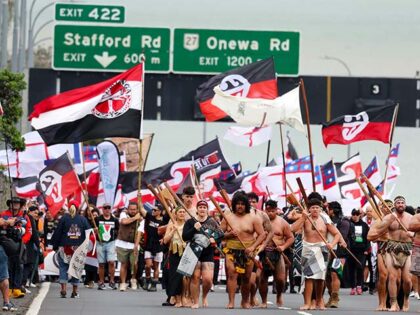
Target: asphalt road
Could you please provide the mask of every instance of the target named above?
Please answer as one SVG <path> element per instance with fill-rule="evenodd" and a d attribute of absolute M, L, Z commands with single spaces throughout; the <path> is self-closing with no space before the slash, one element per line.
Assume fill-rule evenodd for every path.
<path fill-rule="evenodd" d="M 59 297 L 59 285 L 54 283 L 50 287 L 45 299 L 43 301 L 39 314 L 43 315 L 72 314 L 92 315 L 96 314 L 101 315 L 111 314 L 114 315 L 139 314 L 140 311 L 142 315 L 163 315 L 167 314 L 176 315 L 185 315 L 185 312 L 199 312 L 199 314 L 212 315 L 216 313 L 219 315 L 225 314 L 236 315 L 242 314 L 243 310 L 239 308 L 232 310 L 224 309 L 227 302 L 227 296 L 224 286 L 217 286 L 215 292 L 210 293 L 209 300 L 210 307 L 206 309 L 193 310 L 185 308 L 162 307 L 161 304 L 166 298 L 164 291 L 160 290 L 154 293 L 146 292 L 141 289 L 135 291 L 129 290 L 125 292 L 113 291 L 109 290 L 101 291 L 94 289 L 80 288 L 80 299 L 73 299 L 69 298 L 63 299 Z M 284 298 L 285 306 L 291 309 L 286 310 L 280 310 L 271 302 L 275 302 L 275 296 L 270 293 L 269 298 L 270 304 L 268 309 L 254 309 L 245 311 L 248 313 L 259 312 L 263 312 L 267 314 L 278 314 L 279 311 L 284 315 L 294 314 L 305 315 L 327 313 L 334 314 L 338 313 L 347 315 L 354 314 L 360 315 L 379 314 L 374 310 L 377 305 L 377 299 L 376 295 L 364 294 L 360 296 L 349 296 L 349 289 L 345 289 L 340 292 L 340 309 L 329 309 L 325 311 L 312 311 L 301 312 L 298 307 L 302 305 L 303 297 L 299 294 L 285 294 Z M 418 313 L 420 310 L 420 301 L 410 298 L 410 313 Z M 241 296 L 237 295 L 235 304 L 239 305 Z"/>

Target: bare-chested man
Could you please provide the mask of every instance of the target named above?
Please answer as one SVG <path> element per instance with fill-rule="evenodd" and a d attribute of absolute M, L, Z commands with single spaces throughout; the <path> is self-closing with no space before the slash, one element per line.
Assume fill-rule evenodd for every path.
<path fill-rule="evenodd" d="M 261 308 L 266 308 L 267 306 L 268 280 L 269 276 L 273 275 L 273 281 L 277 288 L 277 306 L 279 307 L 283 306 L 282 294 L 284 289 L 286 279 L 285 266 L 284 260 L 281 254 L 286 249 L 294 243 L 294 237 L 288 223 L 282 218 L 277 215 L 277 202 L 273 200 L 267 200 L 265 210 L 270 220 L 273 233 L 273 237 L 271 241 L 269 241 L 265 249 L 260 255 L 261 261 L 262 259 L 263 268 L 259 287 L 262 300 Z"/>
<path fill-rule="evenodd" d="M 254 258 L 257 247 L 263 242 L 265 235 L 261 221 L 257 216 L 250 213 L 250 206 L 247 195 L 242 192 L 238 192 L 233 196 L 232 203 L 232 213 L 228 216 L 229 221 L 234 223 L 233 229 L 229 229 L 225 219 L 221 223 L 221 229 L 225 232 L 226 246 L 224 249 L 226 256 L 227 282 L 227 286 L 229 298 L 229 302 L 226 308 L 234 308 L 234 301 L 237 282 L 238 274 L 242 275 L 241 293 L 242 295 L 241 308 L 250 308 L 250 279 L 254 264 Z M 255 239 L 255 232 L 257 236 Z"/>
<path fill-rule="evenodd" d="M 251 207 L 251 214 L 254 214 L 259 217 L 262 223 L 264 230 L 266 234 L 266 237 L 262 245 L 258 248 L 258 253 L 263 251 L 267 245 L 271 240 L 273 236 L 270 220 L 266 213 L 258 209 L 258 203 L 259 199 L 257 193 L 251 192 L 247 194 Z M 257 290 L 259 288 L 261 275 L 261 269 L 254 264 L 254 267 L 251 275 L 250 284 L 250 302 L 252 307 L 259 306 L 258 300 L 256 296 Z"/>
<path fill-rule="evenodd" d="M 406 228 L 407 228 L 412 217 L 413 216 L 405 211 L 406 205 L 405 198 L 401 196 L 397 196 L 394 200 L 395 211 L 391 214 L 387 214 L 382 221 L 375 225 L 376 232 L 379 236 L 387 232 L 388 232 L 389 238 L 385 249 L 385 265 L 389 272 L 388 279 L 388 290 L 390 298 L 390 302 L 391 306 L 389 311 L 400 311 L 397 300 L 398 290 L 402 280 L 402 285 L 404 293 L 404 298 L 403 311 L 408 311 L 409 307 L 409 296 L 411 289 L 411 282 L 410 269 L 411 261 L 409 258 L 412 245 L 411 232 L 406 232 L 395 218 L 398 218 Z"/>
<path fill-rule="evenodd" d="M 385 250 L 389 236 L 387 230 L 382 234 L 378 234 L 377 227 L 382 222 L 379 218 L 370 228 L 369 232 L 367 237 L 369 241 L 375 241 L 377 244 L 377 261 L 378 275 L 377 286 L 378 298 L 379 304 L 376 310 L 379 311 L 387 311 L 386 303 L 387 297 L 387 290 L 388 270 L 385 264 Z M 383 215 L 389 214 L 388 208 L 384 204 L 380 204 L 379 209 Z M 393 202 L 390 200 L 385 200 L 385 202 L 391 210 L 393 207 Z"/>
<path fill-rule="evenodd" d="M 303 212 L 303 216 L 292 225 L 292 231 L 298 231 L 303 227 L 302 271 L 305 280 L 304 301 L 304 305 L 299 309 L 306 310 L 313 308 L 324 309 L 323 294 L 324 285 L 327 269 L 329 253 L 340 240 L 340 235 L 338 231 L 333 225 L 328 216 L 321 215 L 322 207 L 322 202 L 317 199 L 309 199 L 307 207 L 310 214 Z M 334 239 L 329 243 L 325 244 L 323 240 L 327 240 L 327 233 L 333 234 Z M 316 301 L 315 305 L 311 307 L 312 290 L 315 290 Z M 308 218 L 312 220 L 316 228 L 313 227 Z"/>

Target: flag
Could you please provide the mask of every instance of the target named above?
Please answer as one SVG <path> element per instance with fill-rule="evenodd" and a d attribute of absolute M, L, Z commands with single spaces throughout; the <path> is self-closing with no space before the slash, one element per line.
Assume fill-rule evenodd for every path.
<path fill-rule="evenodd" d="M 388 165 L 388 169 L 386 182 L 389 183 L 394 183 L 396 179 L 400 174 L 400 169 L 398 165 L 397 166 L 397 161 L 399 153 L 399 148 L 400 144 L 397 144 L 396 146 L 392 148 L 389 156 L 387 160 Z"/>
<path fill-rule="evenodd" d="M 286 136 L 287 151 L 285 153 L 285 157 L 286 163 L 289 163 L 291 161 L 299 159 L 297 152 L 291 141 L 289 133 L 289 131 L 287 131 Z"/>
<path fill-rule="evenodd" d="M 225 112 L 234 120 L 238 123 L 244 125 L 260 126 L 262 124 L 274 124 L 280 122 L 302 132 L 306 132 L 302 120 L 300 106 L 299 91 L 299 87 L 297 87 L 285 94 L 274 99 L 250 98 L 229 95 L 222 91 L 220 87 L 218 86 L 214 88 L 215 95 L 211 104 L 213 104 Z"/>
<path fill-rule="evenodd" d="M 272 126 L 265 126 L 260 128 L 258 127 L 242 127 L 232 126 L 234 127 L 229 127 L 224 136 L 224 139 L 229 141 L 237 145 L 251 147 L 257 146 L 264 143 L 268 142 L 271 138 Z"/>
<path fill-rule="evenodd" d="M 323 186 L 324 195 L 326 196 L 327 200 L 334 201 L 341 200 L 341 196 L 339 187 L 337 183 L 336 173 L 333 161 L 332 160 L 328 162 L 327 163 L 320 166 Z"/>
<path fill-rule="evenodd" d="M 10 170 L 10 176 L 13 178 L 24 178 L 36 176 L 45 168 L 49 161 L 57 158 L 63 154 L 68 152 L 76 167 L 80 164 L 80 170 L 82 170 L 80 146 L 79 143 L 71 144 L 59 144 L 48 147 L 40 136 L 38 132 L 36 131 L 24 134 L 23 136 L 25 143 L 25 151 L 0 150 L 0 164 L 10 169 L 3 172 L 7 175 Z M 8 156 L 8 160 L 6 155 L 6 153 Z"/>
<path fill-rule="evenodd" d="M 39 176 L 39 189 L 44 194 L 45 202 L 53 216 L 54 217 L 64 204 L 67 197 L 77 192 L 80 188 L 80 182 L 74 169 L 67 153 L 65 153 L 48 166 L 42 170 Z"/>
<path fill-rule="evenodd" d="M 355 115 L 347 115 L 336 118 L 327 123 L 323 123 L 322 132 L 323 141 L 326 147 L 330 144 L 348 144 L 359 141 L 370 140 L 380 141 L 386 143 L 390 143 L 392 132 L 392 125 L 395 118 L 397 105 L 388 105 L 382 107 L 374 108 L 361 112 Z"/>
<path fill-rule="evenodd" d="M 258 98 L 273 99 L 278 96 L 277 82 L 273 58 L 269 58 L 217 75 L 212 78 L 198 87 L 197 91 L 196 98 L 201 110 L 207 121 L 214 121 L 225 117 L 226 113 L 221 110 L 213 104 L 214 88 L 220 85 L 221 90 L 230 95 L 236 95 L 251 98 Z"/>
<path fill-rule="evenodd" d="M 378 164 L 377 159 L 377 157 L 375 156 L 370 163 L 363 173 L 369 180 L 372 184 L 372 185 L 376 187 L 377 186 L 382 182 L 382 177 L 380 173 Z"/>
<path fill-rule="evenodd" d="M 120 158 L 117 146 L 112 141 L 105 140 L 98 144 L 96 148 L 98 153 L 99 165 L 100 174 L 105 197 L 105 201 L 113 206 L 115 197 L 118 184 L 118 179 L 120 171 Z"/>
<path fill-rule="evenodd" d="M 37 176 L 30 176 L 32 177 L 28 177 L 19 179 L 14 179 L 13 181 L 13 185 L 15 189 L 16 193 L 16 195 L 22 198 L 27 198 L 31 199 L 40 195 L 40 193 L 37 188 L 38 178 Z"/>
<path fill-rule="evenodd" d="M 225 180 L 236 177 L 241 174 L 242 171 L 242 167 L 241 162 L 236 163 L 229 166 L 231 167 L 227 169 L 222 169 L 222 170 L 219 175 L 219 179 L 224 180 Z"/>
<path fill-rule="evenodd" d="M 94 139 L 109 137 L 118 137 L 139 138 L 142 119 L 141 107 L 142 101 L 142 86 L 143 64 L 140 64 L 115 77 L 93 85 L 68 91 L 48 98 L 35 105 L 34 110 L 29 118 L 33 127 L 38 131 L 47 145 L 59 143 L 74 143 Z"/>
<path fill-rule="evenodd" d="M 305 189 L 308 194 L 313 191 L 312 179 L 311 164 L 310 155 L 302 158 L 298 159 L 286 164 L 285 171 L 286 176 L 287 180 L 290 184 L 292 186 L 293 192 L 300 194 L 300 190 L 296 181 L 297 178 L 300 178 Z M 287 192 L 290 193 L 290 191 Z"/>
<path fill-rule="evenodd" d="M 337 175 L 337 180 L 342 198 L 342 205 L 344 213 L 348 213 L 352 208 L 356 207 L 360 207 L 363 195 L 363 193 L 360 188 L 357 182 L 356 183 L 356 178 L 359 178 L 362 172 L 362 167 L 359 152 L 344 162 L 340 162 L 334 163 L 336 169 Z"/>
<path fill-rule="evenodd" d="M 93 232 L 93 228 L 85 231 L 85 239 L 81 245 L 75 250 L 69 263 L 68 273 L 69 277 L 73 277 L 77 279 L 81 279 L 84 268 L 89 250 L 90 240 L 90 235 L 95 232 Z"/>

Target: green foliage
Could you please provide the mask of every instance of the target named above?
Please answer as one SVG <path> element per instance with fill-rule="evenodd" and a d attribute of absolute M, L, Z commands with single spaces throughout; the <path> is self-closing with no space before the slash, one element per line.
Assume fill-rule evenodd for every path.
<path fill-rule="evenodd" d="M 7 142 L 13 150 L 23 151 L 25 148 L 24 140 L 15 125 L 20 121 L 22 114 L 22 108 L 21 106 L 22 98 L 20 93 L 26 88 L 26 83 L 24 80 L 24 75 L 19 73 L 13 73 L 6 69 L 0 70 L 0 102 L 3 108 L 4 114 L 0 121 L 0 136 L 2 140 Z"/>

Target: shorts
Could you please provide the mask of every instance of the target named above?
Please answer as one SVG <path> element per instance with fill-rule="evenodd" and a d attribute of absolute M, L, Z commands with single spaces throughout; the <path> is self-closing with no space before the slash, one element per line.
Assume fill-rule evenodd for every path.
<path fill-rule="evenodd" d="M 134 254 L 134 250 L 132 249 L 127 249 L 119 247 L 115 247 L 116 250 L 118 261 L 122 263 L 126 263 L 131 262 L 129 263 L 133 265 L 137 262 L 136 261 Z"/>
<path fill-rule="evenodd" d="M 9 278 L 8 267 L 8 257 L 5 252 L 3 247 L 0 244 L 0 282 Z"/>
<path fill-rule="evenodd" d="M 112 242 L 106 242 L 102 243 L 98 242 L 97 247 L 97 255 L 98 261 L 101 265 L 102 264 L 109 262 L 114 262 L 117 260 L 117 256 L 115 248 L 115 241 L 110 241 Z"/>
<path fill-rule="evenodd" d="M 69 278 L 68 274 L 69 264 L 65 263 L 63 259 L 59 253 L 57 256 L 58 257 L 59 269 L 59 283 L 62 284 L 70 283 L 75 286 L 78 286 L 79 282 L 80 282 L 79 279 L 72 277 L 69 279 L 67 278 Z"/>
<path fill-rule="evenodd" d="M 159 252 L 154 255 L 149 251 L 145 251 L 144 254 L 144 259 L 153 259 L 153 261 L 158 262 L 160 262 L 159 263 L 163 261 L 163 252 Z"/>

